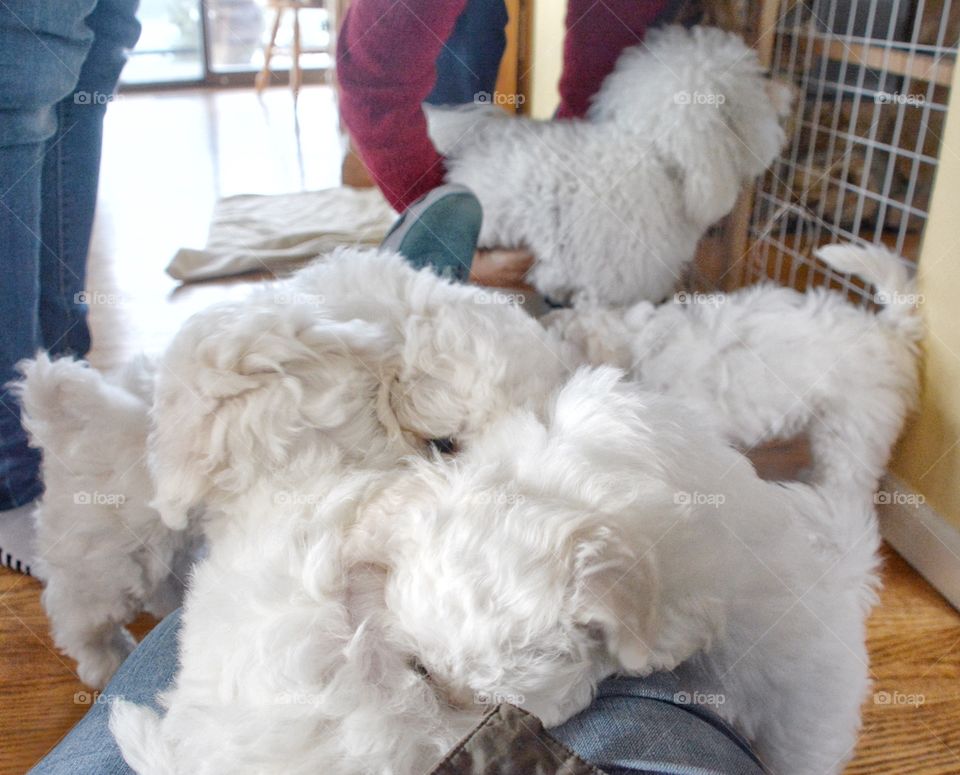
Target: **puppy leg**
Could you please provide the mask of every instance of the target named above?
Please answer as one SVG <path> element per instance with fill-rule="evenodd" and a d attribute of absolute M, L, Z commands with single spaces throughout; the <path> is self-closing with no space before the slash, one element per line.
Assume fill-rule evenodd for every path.
<path fill-rule="evenodd" d="M 848 374 L 838 374 L 839 380 L 832 380 L 832 387 L 816 400 L 817 410 L 812 416 L 808 427 L 814 467 L 812 481 L 822 487 L 835 492 L 854 492 L 866 499 L 871 499 L 886 468 L 892 449 L 915 402 L 916 390 L 916 366 L 910 352 L 896 353 L 897 347 L 884 342 L 889 352 L 880 351 L 883 358 L 860 358 L 849 366 L 839 366 Z"/>
<path fill-rule="evenodd" d="M 52 632 L 56 646 L 78 662 L 78 675 L 85 684 L 97 688 L 103 687 L 137 643 L 123 625 L 135 616 L 138 609 L 133 598 L 128 597 L 118 586 L 110 596 L 101 589 L 95 596 L 77 586 L 76 573 L 51 569 L 50 577 L 42 596 L 42 603 L 51 621 Z"/>
<path fill-rule="evenodd" d="M 186 577 L 173 572 L 160 581 L 152 590 L 143 603 L 144 610 L 158 619 L 162 619 L 175 610 L 181 605 L 185 592 L 185 585 L 181 579 Z"/>

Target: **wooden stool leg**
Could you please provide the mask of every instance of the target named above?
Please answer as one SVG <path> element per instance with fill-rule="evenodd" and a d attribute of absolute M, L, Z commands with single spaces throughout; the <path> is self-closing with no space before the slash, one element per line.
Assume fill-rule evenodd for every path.
<path fill-rule="evenodd" d="M 270 76 L 270 65 L 274 51 L 276 47 L 276 41 L 284 8 L 279 5 L 276 10 L 269 41 L 264 50 L 264 62 L 263 67 L 256 77 L 255 82 L 255 88 L 258 94 L 268 85 Z"/>
<path fill-rule="evenodd" d="M 336 47 L 338 39 L 339 29 L 342 18 L 341 13 L 346 4 L 345 0 L 327 0 L 325 6 L 327 13 L 327 24 L 329 36 L 328 40 L 327 51 L 330 57 L 330 66 L 324 73 L 325 81 L 331 85 L 336 86 L 335 69 L 336 71 Z"/>
<path fill-rule="evenodd" d="M 300 28 L 299 9 L 297 5 L 293 7 L 294 17 L 293 52 L 290 75 L 290 84 L 295 100 L 299 93 L 302 77 L 300 62 L 301 50 L 301 33 Z"/>

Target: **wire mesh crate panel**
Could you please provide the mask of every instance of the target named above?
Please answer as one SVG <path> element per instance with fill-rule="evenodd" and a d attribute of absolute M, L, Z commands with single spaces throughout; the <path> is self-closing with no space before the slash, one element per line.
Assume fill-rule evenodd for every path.
<path fill-rule="evenodd" d="M 862 301 L 867 298 L 863 285 L 833 272 L 811 257 L 817 246 L 836 241 L 858 241 L 885 244 L 914 261 L 927 216 L 960 31 L 960 0 L 813 0 L 809 3 L 784 1 L 777 24 L 771 64 L 772 76 L 795 84 L 798 96 L 784 151 L 756 188 L 749 230 L 750 249 L 744 265 L 743 283 L 769 278 L 798 288 L 827 283 Z"/>

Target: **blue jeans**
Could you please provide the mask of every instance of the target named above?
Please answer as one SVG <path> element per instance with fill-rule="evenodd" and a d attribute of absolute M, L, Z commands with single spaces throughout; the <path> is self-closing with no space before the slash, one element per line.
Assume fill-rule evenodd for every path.
<path fill-rule="evenodd" d="M 472 103 L 478 93 L 493 94 L 500 64 L 506 46 L 505 27 L 509 17 L 503 0 L 468 0 L 466 7 L 460 16 L 436 63 L 437 79 L 433 89 L 426 99 L 427 103 L 435 105 Z"/>
<path fill-rule="evenodd" d="M 154 698 L 171 685 L 177 670 L 177 637 L 180 621 L 180 611 L 176 610 L 157 625 L 121 666 L 101 694 L 82 692 L 75 696 L 75 701 L 91 702 L 91 708 L 69 734 L 30 771 L 30 775 L 126 775 L 132 772 L 121 756 L 119 749 L 108 727 L 111 699 L 124 699 L 162 711 Z"/>
<path fill-rule="evenodd" d="M 550 731 L 551 736 L 609 775 L 623 775 L 639 773 L 682 775 L 763 775 L 764 769 L 745 741 L 708 707 L 690 702 L 697 694 L 696 687 L 683 680 L 683 666 L 675 673 L 656 673 L 644 678 L 616 676 L 601 682 L 594 701 L 587 709 Z"/>
<path fill-rule="evenodd" d="M 85 354 L 91 345 L 82 293 L 97 190 L 104 114 L 126 59 L 126 51 L 136 43 L 141 29 L 135 15 L 138 0 L 3 0 L 0 9 L 0 325 L 0 511 L 35 500 L 41 490 L 38 451 L 28 448 L 16 401 L 3 386 L 16 376 L 14 364 L 44 348 L 53 354 Z"/>
<path fill-rule="evenodd" d="M 763 775 L 763 771 L 745 743 L 706 707 L 676 701 L 685 694 L 695 696 L 695 691 L 674 675 L 663 673 L 644 678 L 615 677 L 602 682 L 593 705 L 549 733 L 584 759 L 612 775 L 656 773 L 679 775 Z M 123 698 L 159 709 L 154 697 L 172 684 L 177 668 L 177 638 L 180 612 L 176 611 L 155 628 L 123 664 L 86 716 L 28 775 L 124 775 L 130 773 L 108 728 L 109 698 Z"/>

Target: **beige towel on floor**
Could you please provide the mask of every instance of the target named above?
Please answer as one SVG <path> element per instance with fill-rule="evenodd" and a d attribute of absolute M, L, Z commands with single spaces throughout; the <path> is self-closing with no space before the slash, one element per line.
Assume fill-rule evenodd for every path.
<path fill-rule="evenodd" d="M 318 191 L 267 196 L 241 195 L 222 199 L 216 205 L 205 249 L 181 248 L 167 268 L 168 274 L 180 281 L 187 282 L 260 271 L 274 272 L 294 267 L 342 245 L 375 246 L 379 243 L 397 216 L 378 190 L 343 187 Z"/>

